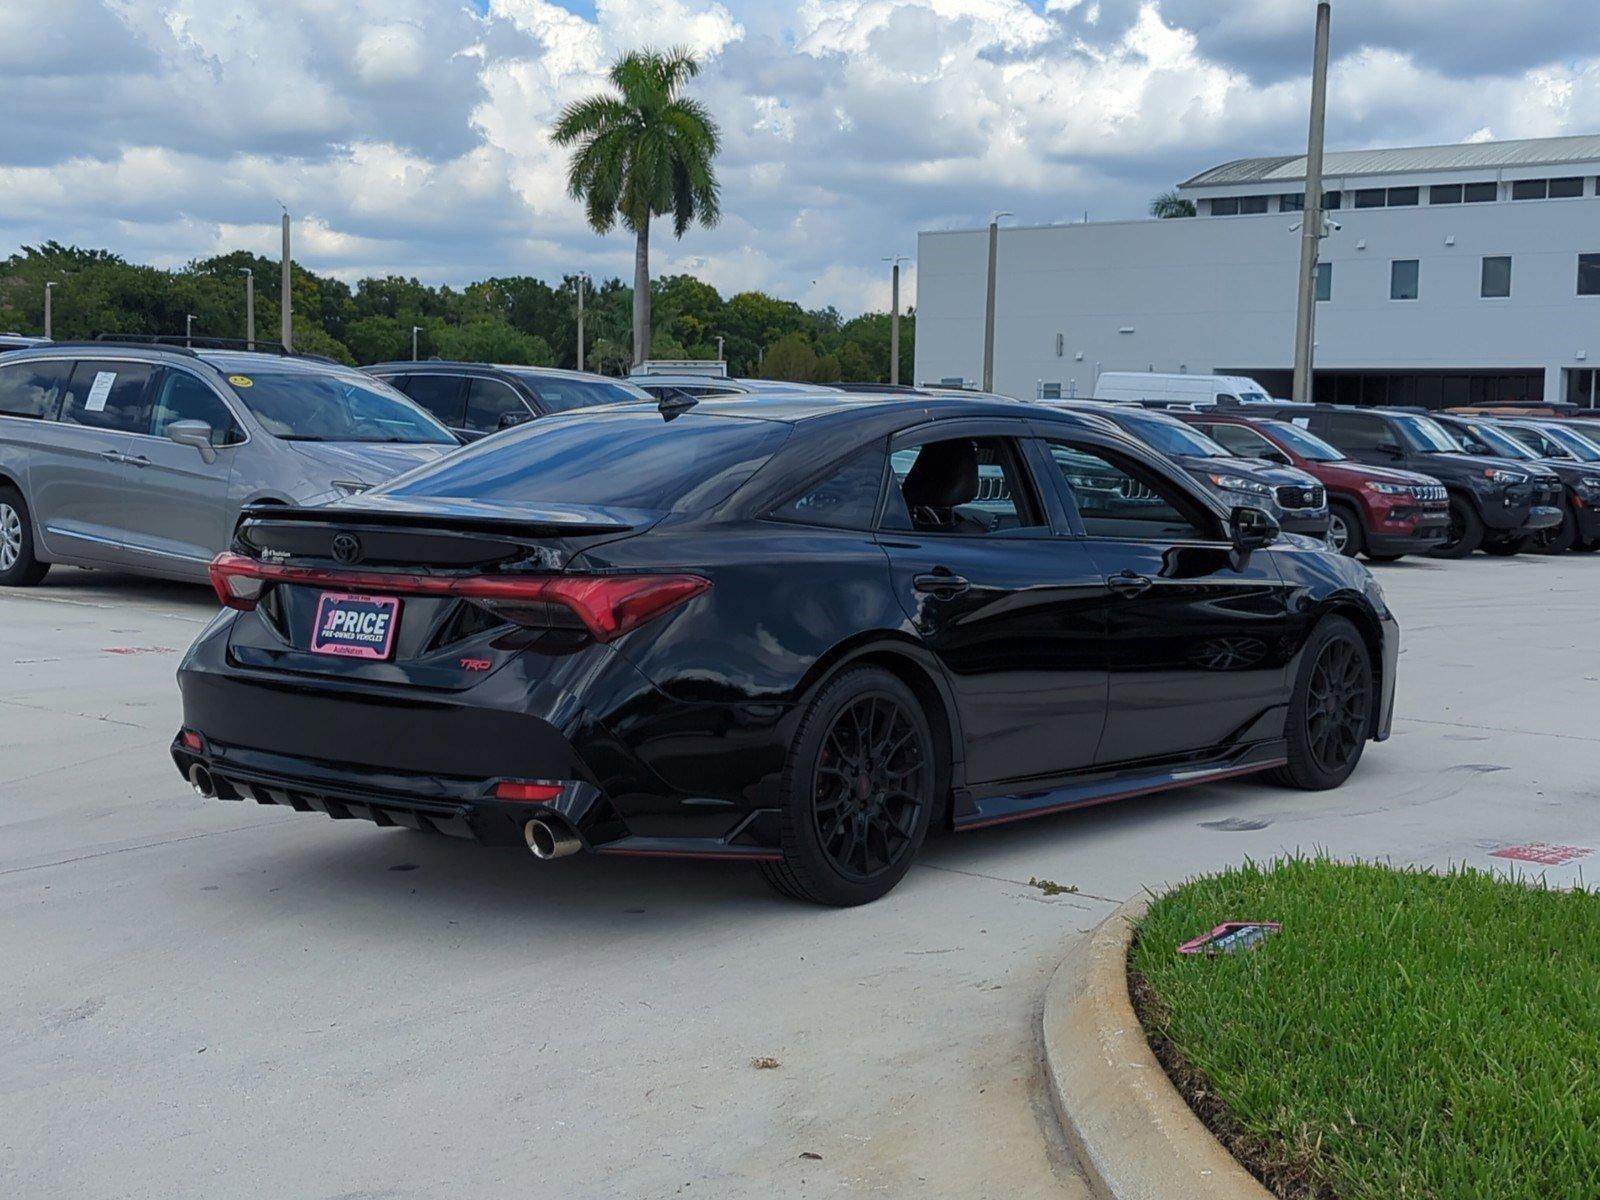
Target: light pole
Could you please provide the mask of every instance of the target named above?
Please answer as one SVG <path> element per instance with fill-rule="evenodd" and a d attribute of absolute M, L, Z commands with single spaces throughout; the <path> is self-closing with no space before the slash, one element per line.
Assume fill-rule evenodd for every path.
<path fill-rule="evenodd" d="M 575 278 L 575 284 L 577 296 L 577 329 L 576 368 L 580 371 L 585 370 L 585 285 L 588 280 L 586 274 L 580 272 Z"/>
<path fill-rule="evenodd" d="M 56 281 L 48 281 L 45 283 L 43 325 L 43 336 L 47 339 L 53 339 L 53 289 L 56 285 Z"/>
<path fill-rule="evenodd" d="M 185 346 L 192 349 L 192 327 L 194 319 L 194 314 L 186 314 L 185 339 Z"/>
<path fill-rule="evenodd" d="M 242 273 L 246 276 L 246 316 L 247 350 L 253 351 L 255 339 L 255 305 L 253 268 L 241 268 Z"/>
<path fill-rule="evenodd" d="M 285 352 L 292 351 L 291 252 L 291 221 L 286 206 L 283 206 L 280 293 L 281 322 L 280 341 Z"/>
<path fill-rule="evenodd" d="M 1313 391 L 1314 335 L 1317 269 L 1321 239 L 1325 234 L 1322 206 L 1322 174 L 1331 6 L 1328 0 L 1320 0 L 1316 15 L 1313 68 L 1300 259 L 1292 400 L 1310 403 Z"/>
<path fill-rule="evenodd" d="M 411 328 L 411 360 L 414 362 L 418 361 L 418 335 L 422 327 L 413 325 Z"/>
<path fill-rule="evenodd" d="M 900 318 L 900 262 L 904 260 L 905 255 L 885 256 L 882 261 L 892 262 L 892 300 L 889 383 L 896 386 L 899 382 L 899 370 L 900 354 L 899 350 Z M 991 282 L 990 300 L 991 306 L 993 297 Z"/>
<path fill-rule="evenodd" d="M 995 318 L 998 226 L 999 219 L 1015 215 L 1009 212 L 1001 211 L 993 214 L 989 225 L 987 275 L 982 382 L 982 390 L 989 393 L 993 389 Z"/>
<path fill-rule="evenodd" d="M 721 335 L 717 335 L 717 359 L 719 363 L 725 362 L 724 353 L 725 336 Z"/>

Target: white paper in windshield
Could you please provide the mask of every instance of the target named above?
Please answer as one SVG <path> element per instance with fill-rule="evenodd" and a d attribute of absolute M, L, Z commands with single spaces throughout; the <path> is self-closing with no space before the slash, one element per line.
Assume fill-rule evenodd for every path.
<path fill-rule="evenodd" d="M 116 372 L 97 372 L 93 383 L 87 395 L 85 402 L 85 411 L 94 412 L 103 412 L 106 406 L 109 394 L 116 378 Z"/>

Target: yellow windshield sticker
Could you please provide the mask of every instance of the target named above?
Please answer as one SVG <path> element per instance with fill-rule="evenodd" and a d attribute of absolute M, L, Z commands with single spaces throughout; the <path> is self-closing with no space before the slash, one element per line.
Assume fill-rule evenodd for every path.
<path fill-rule="evenodd" d="M 234 374 L 228 377 L 229 383 L 237 388 L 248 388 L 253 386 L 253 379 L 247 376 Z"/>

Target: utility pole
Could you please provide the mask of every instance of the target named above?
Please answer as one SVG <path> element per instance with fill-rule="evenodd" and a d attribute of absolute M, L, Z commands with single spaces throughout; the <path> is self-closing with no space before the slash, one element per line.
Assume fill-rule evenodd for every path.
<path fill-rule="evenodd" d="M 889 380 L 891 385 L 899 385 L 900 343 L 900 263 L 906 256 L 896 255 L 882 259 L 892 263 L 892 297 Z M 991 272 L 990 299 L 991 306 L 993 298 L 993 285 Z"/>
<path fill-rule="evenodd" d="M 577 333 L 576 366 L 579 371 L 583 371 L 585 366 L 585 288 L 586 276 L 581 273 L 576 276 L 575 281 L 577 294 Z"/>
<path fill-rule="evenodd" d="M 280 292 L 281 322 L 280 341 L 285 352 L 292 351 L 291 250 L 291 220 L 285 206 L 282 216 L 282 243 Z"/>
<path fill-rule="evenodd" d="M 194 314 L 186 314 L 185 321 L 185 344 L 186 348 L 192 348 L 192 327 L 194 319 Z"/>
<path fill-rule="evenodd" d="M 241 268 L 242 273 L 246 276 L 246 316 L 247 350 L 253 351 L 255 340 L 255 304 L 253 270 L 249 268 Z"/>
<path fill-rule="evenodd" d="M 43 336 L 47 339 L 52 339 L 53 335 L 53 289 L 56 285 L 56 281 L 48 281 L 45 283 L 43 325 Z"/>
<path fill-rule="evenodd" d="M 1001 218 L 1012 216 L 1010 212 L 1001 211 L 993 214 L 988 231 L 988 253 L 982 381 L 982 390 L 990 393 L 993 389 L 995 318 L 997 264 L 998 223 Z"/>
<path fill-rule="evenodd" d="M 1321 240 L 1324 235 L 1322 179 L 1331 6 L 1328 0 L 1321 0 L 1317 7 L 1300 260 L 1292 400 L 1302 403 L 1311 402 L 1313 395 L 1314 339 L 1317 272 Z"/>

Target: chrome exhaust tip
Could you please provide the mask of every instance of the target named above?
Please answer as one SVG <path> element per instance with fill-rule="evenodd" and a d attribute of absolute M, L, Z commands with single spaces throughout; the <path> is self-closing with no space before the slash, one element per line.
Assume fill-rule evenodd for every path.
<path fill-rule="evenodd" d="M 205 766 L 196 763 L 189 771 L 188 778 L 194 790 L 201 798 L 208 799 L 215 798 L 217 794 L 212 776 Z"/>
<path fill-rule="evenodd" d="M 525 841 L 536 858 L 546 860 L 564 857 L 578 852 L 582 847 L 581 839 L 569 829 L 538 819 L 528 820 L 524 828 Z"/>

